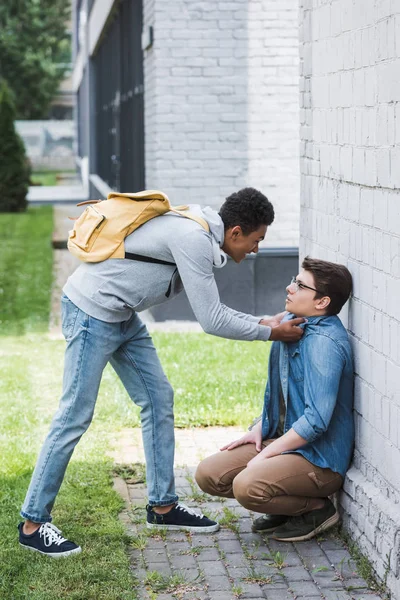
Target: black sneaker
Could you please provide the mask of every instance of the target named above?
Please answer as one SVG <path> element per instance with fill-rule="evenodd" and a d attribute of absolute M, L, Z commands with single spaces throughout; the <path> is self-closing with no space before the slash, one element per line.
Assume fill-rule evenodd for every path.
<path fill-rule="evenodd" d="M 255 519 L 252 525 L 252 531 L 266 533 L 274 531 L 278 527 L 284 524 L 290 517 L 283 515 L 277 515 L 265 514 Z"/>
<path fill-rule="evenodd" d="M 23 521 L 18 525 L 19 533 L 19 541 L 20 545 L 26 548 L 54 558 L 66 557 L 81 552 L 81 548 L 73 542 L 69 541 L 62 537 L 60 530 L 51 523 L 45 523 L 41 525 L 39 529 L 32 534 L 25 534 L 23 531 Z"/>
<path fill-rule="evenodd" d="M 339 515 L 331 501 L 327 498 L 323 507 L 295 517 L 290 517 L 282 526 L 277 528 L 272 535 L 273 539 L 280 541 L 295 542 L 308 540 L 314 537 L 321 532 L 330 528 L 336 524 L 339 520 Z"/>
<path fill-rule="evenodd" d="M 196 512 L 192 509 L 181 503 L 177 503 L 168 513 L 162 514 L 158 514 L 154 512 L 151 506 L 147 505 L 147 528 L 151 529 L 156 528 L 171 530 L 181 530 L 202 533 L 211 533 L 219 530 L 220 526 L 217 522 L 211 520 L 202 514 Z"/>

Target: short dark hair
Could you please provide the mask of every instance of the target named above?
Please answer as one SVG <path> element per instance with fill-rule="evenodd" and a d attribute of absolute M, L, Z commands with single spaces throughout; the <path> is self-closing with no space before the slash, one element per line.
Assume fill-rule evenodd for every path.
<path fill-rule="evenodd" d="M 326 310 L 326 315 L 334 315 L 338 314 L 348 299 L 352 291 L 352 277 L 350 272 L 344 265 L 307 257 L 303 261 L 302 268 L 312 274 L 314 279 L 315 287 L 319 291 L 315 295 L 316 299 L 328 296 L 331 301 Z"/>
<path fill-rule="evenodd" d="M 272 205 L 265 195 L 253 188 L 249 187 L 240 190 L 227 197 L 219 212 L 223 222 L 225 230 L 239 225 L 243 231 L 244 235 L 248 235 L 263 225 L 269 226 L 274 221 L 274 210 Z"/>

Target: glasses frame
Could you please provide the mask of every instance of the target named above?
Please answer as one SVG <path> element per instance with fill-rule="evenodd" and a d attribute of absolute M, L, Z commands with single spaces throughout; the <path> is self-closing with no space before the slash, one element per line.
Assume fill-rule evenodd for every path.
<path fill-rule="evenodd" d="M 298 282 L 295 276 L 292 276 L 289 286 L 294 285 L 296 286 L 296 293 L 301 289 L 308 289 L 316 292 L 324 296 L 325 294 L 315 288 L 306 285 L 301 282 Z"/>

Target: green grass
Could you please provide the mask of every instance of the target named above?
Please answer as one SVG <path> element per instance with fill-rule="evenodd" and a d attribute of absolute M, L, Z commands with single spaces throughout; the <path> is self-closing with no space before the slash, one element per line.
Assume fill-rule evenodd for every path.
<path fill-rule="evenodd" d="M 69 174 L 74 173 L 75 175 L 76 171 L 75 170 L 57 171 L 45 170 L 40 171 L 34 171 L 31 176 L 31 180 L 33 184 L 45 186 L 55 186 L 60 184 L 57 178 L 58 175 Z"/>
<path fill-rule="evenodd" d="M 175 426 L 180 427 L 194 426 L 237 425 L 247 426 L 254 416 L 261 413 L 263 395 L 267 373 L 269 344 L 225 340 L 199 333 L 177 334 L 158 333 L 152 336 L 165 371 L 175 391 Z M 140 426 L 139 410 L 130 402 L 122 385 L 112 369 L 108 368 L 104 372 L 101 394 L 108 401 L 104 403 L 105 418 L 125 426 Z"/>
<path fill-rule="evenodd" d="M 168 594 L 173 594 L 177 597 L 182 597 L 182 595 L 188 592 L 194 592 L 201 587 L 195 583 L 200 583 L 197 578 L 193 581 L 187 579 L 184 573 L 180 572 L 170 576 L 166 576 L 156 571 L 151 571 L 147 573 L 145 584 L 146 589 L 153 593 L 156 600 L 158 593 L 164 592 Z"/>
<path fill-rule="evenodd" d="M 53 513 L 56 524 L 82 545 L 83 553 L 71 560 L 56 561 L 19 548 L 16 526 L 19 521 L 19 510 L 24 498 L 38 453 L 57 405 L 61 388 L 63 343 L 49 340 L 47 336 L 52 278 L 52 253 L 50 244 L 53 222 L 51 207 L 30 208 L 25 214 L 0 214 L 0 304 L 1 308 L 0 389 L 0 598 L 6 600 L 55 600 L 67 598 L 71 600 L 135 600 L 136 593 L 126 550 L 128 539 L 118 518 L 123 502 L 112 488 L 112 466 L 105 453 L 109 447 L 108 436 L 114 434 L 104 419 L 99 418 L 78 446 L 70 465 Z"/>
<path fill-rule="evenodd" d="M 361 550 L 358 544 L 353 540 L 348 532 L 342 527 L 338 527 L 334 533 L 344 542 L 351 556 L 356 564 L 358 576 L 363 578 L 367 582 L 368 588 L 380 594 L 383 600 L 388 600 L 390 597 L 387 587 L 387 578 L 390 568 L 389 556 L 386 556 L 386 569 L 383 580 L 379 580 L 369 559 Z"/>
<path fill-rule="evenodd" d="M 126 552 L 127 538 L 117 516 L 123 503 L 112 487 L 112 465 L 105 455 L 112 430 L 103 419 L 97 419 L 88 435 L 82 439 L 76 450 L 53 512 L 55 523 L 83 546 L 83 553 L 74 558 L 57 561 L 28 552 L 18 546 L 16 526 L 19 520 L 19 509 L 24 498 L 39 449 L 47 431 L 51 417 L 56 407 L 61 381 L 62 348 L 59 342 L 52 342 L 37 335 L 3 338 L 0 359 L 0 534 L 2 542 L 0 546 L 0 598 L 16 600 L 27 598 L 38 600 L 56 599 L 131 600 L 136 598 Z"/>
<path fill-rule="evenodd" d="M 31 176 L 31 180 L 33 184 L 45 186 L 57 186 L 57 171 L 34 171 Z"/>
<path fill-rule="evenodd" d="M 53 224 L 53 218 L 52 207 L 42 206 L 28 209 L 26 213 L 18 214 L 2 213 L 0 219 L 0 335 L 21 335 L 27 332 L 43 331 L 48 328 L 52 279 L 52 262 L 51 239 Z"/>

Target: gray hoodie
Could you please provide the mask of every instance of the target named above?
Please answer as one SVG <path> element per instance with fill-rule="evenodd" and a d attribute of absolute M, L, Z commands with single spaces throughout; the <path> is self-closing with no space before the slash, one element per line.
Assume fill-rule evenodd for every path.
<path fill-rule="evenodd" d="M 226 263 L 226 256 L 221 249 L 224 239 L 224 225 L 218 213 L 208 207 L 204 208 L 192 204 L 189 211 L 202 217 L 209 223 L 210 233 L 206 232 L 199 224 L 187 218 L 171 213 L 153 219 L 143 225 L 125 239 L 125 251 L 171 262 L 177 266 L 164 265 L 124 259 L 109 259 L 99 263 L 82 263 L 69 278 L 63 290 L 73 303 L 92 317 L 108 322 L 121 322 L 129 319 L 133 313 L 143 311 L 174 297 L 184 288 L 196 318 L 206 333 L 226 338 L 244 340 L 269 340 L 270 328 L 258 324 L 260 318 L 230 309 L 221 303 L 213 272 L 213 267 L 220 268 Z"/>

